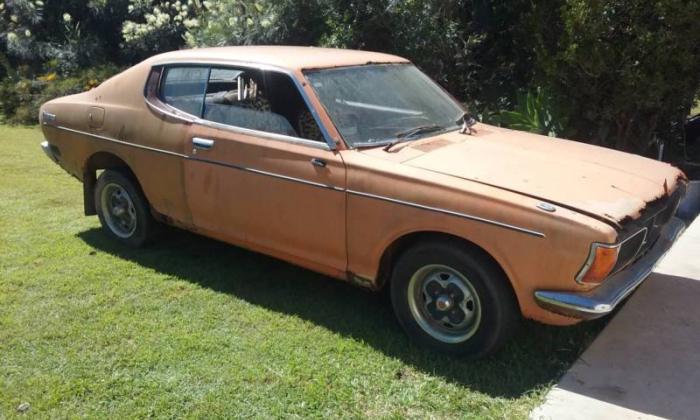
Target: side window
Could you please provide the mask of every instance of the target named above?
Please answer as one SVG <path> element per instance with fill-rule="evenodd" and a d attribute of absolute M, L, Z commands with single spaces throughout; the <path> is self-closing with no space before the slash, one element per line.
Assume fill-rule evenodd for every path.
<path fill-rule="evenodd" d="M 263 72 L 258 70 L 225 68 L 212 68 L 207 87 L 203 118 L 221 124 L 324 142 L 321 132 L 292 80 L 285 74 L 274 72 Z"/>
<path fill-rule="evenodd" d="M 268 72 L 266 75 L 266 85 L 270 93 L 269 97 L 273 111 L 282 115 L 287 119 L 297 132 L 297 137 L 320 142 L 325 142 L 322 132 L 311 113 L 296 85 L 289 75 L 278 72 Z"/>
<path fill-rule="evenodd" d="M 163 102 L 185 113 L 220 124 L 311 140 L 326 143 L 322 132 L 312 115 L 296 85 L 289 75 L 280 72 L 228 67 L 181 66 L 164 68 L 156 67 L 152 70 L 146 85 L 145 95 L 150 98 L 154 95 L 160 79 L 157 97 Z"/>
<path fill-rule="evenodd" d="M 161 99 L 166 103 L 182 111 L 195 116 L 200 116 L 201 114 L 204 101 L 204 95 L 207 84 L 207 79 L 209 75 L 209 69 L 205 67 L 171 67 L 165 69 L 161 87 Z"/>
<path fill-rule="evenodd" d="M 291 136 L 296 136 L 296 132 L 286 119 L 282 116 L 273 112 L 264 87 L 263 73 L 258 71 L 227 68 L 213 68 L 208 81 L 204 106 L 203 119 L 227 125 Z"/>

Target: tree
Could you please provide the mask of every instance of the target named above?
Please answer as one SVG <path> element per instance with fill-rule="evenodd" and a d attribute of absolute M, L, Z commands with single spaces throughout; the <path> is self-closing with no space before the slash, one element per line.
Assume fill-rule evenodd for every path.
<path fill-rule="evenodd" d="M 669 134 L 674 121 L 680 121 L 687 115 L 700 84 L 700 31 L 697 26 L 700 19 L 700 3 L 680 0 L 666 0 L 651 2 L 643 0 L 568 0 L 556 9 L 561 19 L 554 24 L 538 30 L 537 64 L 539 73 L 536 83 L 550 87 L 568 113 L 571 133 L 576 138 L 622 150 L 650 154 L 654 148 L 656 133 Z"/>
<path fill-rule="evenodd" d="M 121 32 L 123 39 L 122 46 L 125 54 L 134 62 L 157 53 L 177 49 L 183 45 L 185 34 L 188 30 L 192 30 L 199 26 L 199 15 L 205 12 L 204 4 L 210 4 L 210 2 L 202 2 L 198 0 L 178 0 L 174 1 L 152 0 L 129 0 L 128 10 L 129 16 L 128 20 L 124 21 Z"/>

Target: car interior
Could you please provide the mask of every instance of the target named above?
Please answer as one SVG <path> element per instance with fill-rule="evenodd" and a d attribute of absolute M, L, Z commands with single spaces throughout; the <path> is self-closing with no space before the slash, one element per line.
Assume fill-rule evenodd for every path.
<path fill-rule="evenodd" d="M 296 86 L 288 75 L 272 71 L 247 70 L 231 68 L 216 68 L 196 67 L 166 68 L 161 87 L 161 100 L 182 111 L 216 123 L 323 142 L 323 135 Z"/>

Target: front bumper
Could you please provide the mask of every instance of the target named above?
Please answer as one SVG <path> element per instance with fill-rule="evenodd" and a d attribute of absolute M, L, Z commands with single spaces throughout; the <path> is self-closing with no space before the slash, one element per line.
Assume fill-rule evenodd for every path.
<path fill-rule="evenodd" d="M 58 163 L 58 157 L 57 157 L 55 148 L 51 146 L 48 142 L 49 141 L 44 141 L 41 143 L 41 147 L 43 151 L 47 156 L 50 159 L 55 163 Z"/>
<path fill-rule="evenodd" d="M 661 258 L 665 255 L 686 227 L 685 222 L 677 217 L 673 217 L 662 230 L 658 239 L 652 248 L 642 257 L 630 266 L 609 278 L 600 286 L 588 292 L 576 292 L 539 290 L 534 293 L 538 305 L 553 312 L 572 317 L 586 320 L 600 317 L 609 313 L 626 297 L 647 278 Z"/>

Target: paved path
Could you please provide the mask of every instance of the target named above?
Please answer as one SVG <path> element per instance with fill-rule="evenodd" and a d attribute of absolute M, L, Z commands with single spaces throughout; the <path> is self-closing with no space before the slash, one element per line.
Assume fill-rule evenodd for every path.
<path fill-rule="evenodd" d="M 549 394 L 545 403 L 531 413 L 531 419 L 646 419 L 651 418 L 700 419 L 700 217 L 685 232 L 648 279 L 641 286 Z"/>

